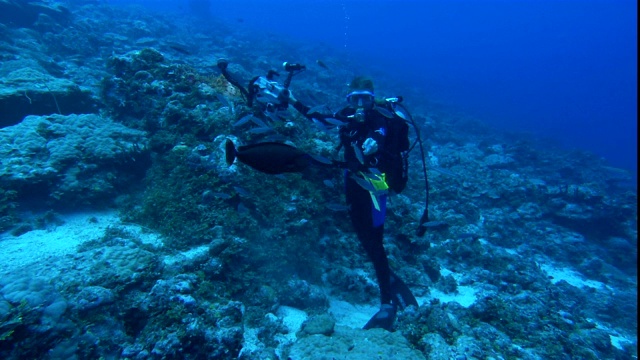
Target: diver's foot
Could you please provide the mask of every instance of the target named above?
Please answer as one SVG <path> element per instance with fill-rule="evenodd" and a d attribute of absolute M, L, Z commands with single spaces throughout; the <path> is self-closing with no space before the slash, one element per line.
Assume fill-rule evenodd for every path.
<path fill-rule="evenodd" d="M 412 305 L 417 308 L 419 307 L 418 303 L 416 299 L 407 285 L 395 274 L 391 272 L 391 281 L 392 303 L 396 305 L 400 310 L 404 310 L 407 307 Z"/>
<path fill-rule="evenodd" d="M 366 330 L 374 328 L 381 328 L 386 330 L 391 331 L 396 318 L 396 306 L 391 304 L 382 304 L 380 309 L 367 323 L 367 324 L 362 328 Z"/>

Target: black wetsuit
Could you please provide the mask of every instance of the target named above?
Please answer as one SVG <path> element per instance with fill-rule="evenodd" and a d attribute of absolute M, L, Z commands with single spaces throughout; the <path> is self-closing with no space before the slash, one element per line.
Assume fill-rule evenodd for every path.
<path fill-rule="evenodd" d="M 383 244 L 387 194 L 373 197 L 371 193 L 358 184 L 352 177 L 362 171 L 367 172 L 369 168 L 374 168 L 387 176 L 386 181 L 392 191 L 399 192 L 403 190 L 406 182 L 398 178 L 406 169 L 406 157 L 403 156 L 410 146 L 407 123 L 399 118 L 389 119 L 374 109 L 364 111 L 364 121 L 358 122 L 354 117 L 356 110 L 350 107 L 345 108 L 332 115 L 308 114 L 310 108 L 296 100 L 290 104 L 308 119 L 314 118 L 321 121 L 330 116 L 348 124 L 340 128 L 340 144 L 343 149 L 347 169 L 345 173 L 345 188 L 346 202 L 349 206 L 349 214 L 358 238 L 374 266 L 380 290 L 381 305 L 392 304 L 402 309 L 410 305 L 418 306 L 416 299 L 401 279 L 391 271 Z M 378 146 L 377 152 L 363 156 L 362 163 L 358 158 L 354 146 L 361 149 L 368 138 L 375 140 Z"/>
<path fill-rule="evenodd" d="M 348 169 L 345 173 L 345 184 L 346 202 L 349 206 L 349 214 L 359 240 L 373 263 L 380 289 L 381 304 L 391 304 L 393 296 L 391 285 L 391 273 L 385 250 L 383 246 L 384 227 L 387 194 L 372 197 L 371 193 L 358 184 L 351 176 L 358 176 L 359 171 L 367 172 L 369 168 L 374 168 L 385 174 L 394 166 L 393 161 L 402 161 L 395 158 L 395 154 L 409 149 L 408 131 L 402 131 L 402 126 L 407 127 L 404 123 L 391 126 L 390 122 L 398 119 L 388 119 L 374 110 L 365 110 L 365 121 L 359 122 L 347 116 L 354 114 L 355 109 L 347 108 L 336 114 L 337 119 L 348 120 L 348 124 L 340 129 L 340 139 Z M 364 164 L 359 161 L 355 148 L 362 149 L 365 141 L 370 138 L 376 141 L 378 148 L 376 152 L 363 156 Z M 391 138 L 399 135 L 404 135 L 404 139 Z M 391 145 L 401 148 L 390 149 Z"/>

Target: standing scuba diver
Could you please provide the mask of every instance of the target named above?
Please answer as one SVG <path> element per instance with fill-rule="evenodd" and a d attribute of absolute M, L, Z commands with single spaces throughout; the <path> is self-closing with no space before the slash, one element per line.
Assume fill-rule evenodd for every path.
<path fill-rule="evenodd" d="M 334 161 L 330 164 L 320 163 L 311 156 L 289 145 L 278 143 L 260 143 L 236 148 L 231 141 L 227 142 L 227 163 L 232 164 L 236 157 L 242 162 L 258 170 L 272 174 L 299 171 L 312 164 L 340 168 L 345 170 L 345 192 L 350 218 L 359 240 L 373 264 L 380 291 L 380 310 L 365 324 L 364 329 L 382 328 L 390 331 L 393 327 L 397 310 L 412 305 L 418 307 L 417 301 L 405 283 L 391 271 L 383 243 L 387 196 L 390 191 L 398 193 L 404 189 L 408 178 L 407 169 L 407 155 L 411 147 L 408 136 L 408 113 L 399 108 L 399 99 L 376 101 L 372 79 L 357 76 L 350 84 L 350 92 L 346 97 L 348 105 L 333 115 L 309 114 L 310 108 L 294 98 L 288 89 L 292 72 L 284 86 L 285 95 L 278 93 L 273 97 L 288 100 L 277 105 L 290 104 L 305 117 L 326 123 L 325 119 L 335 119 L 342 123 L 339 133 L 340 145 L 344 152 L 344 161 Z M 226 61 L 220 69 L 231 84 L 238 83 L 226 72 Z M 250 100 L 257 95 L 243 89 L 242 93 L 249 96 Z M 257 90 L 255 77 L 250 84 L 250 89 Z M 428 216 L 426 210 L 420 223 L 425 222 Z M 300 65 L 296 64 L 295 69 L 300 70 Z"/>

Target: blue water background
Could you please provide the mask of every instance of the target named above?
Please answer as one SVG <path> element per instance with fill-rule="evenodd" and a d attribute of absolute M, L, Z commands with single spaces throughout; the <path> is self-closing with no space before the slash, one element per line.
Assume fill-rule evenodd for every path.
<path fill-rule="evenodd" d="M 567 147 L 588 150 L 606 158 L 611 166 L 629 169 L 637 177 L 637 2 L 630 0 L 592 1 L 531 0 L 515 1 L 381 1 L 308 1 L 213 0 L 211 4 L 211 16 L 224 19 L 232 26 L 256 30 L 299 41 L 322 43 L 345 53 L 355 62 L 367 63 L 406 83 L 421 87 L 431 100 L 449 105 L 500 129 L 530 132 L 554 140 Z M 138 1 L 156 9 L 187 13 L 191 11 L 188 0 L 173 1 Z M 201 10 L 197 15 L 206 18 Z M 413 103 L 420 99 L 409 99 Z"/>

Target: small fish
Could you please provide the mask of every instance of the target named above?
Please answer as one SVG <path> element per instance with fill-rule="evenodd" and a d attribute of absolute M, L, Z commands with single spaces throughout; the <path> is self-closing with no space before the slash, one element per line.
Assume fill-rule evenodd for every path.
<path fill-rule="evenodd" d="M 364 156 L 361 149 L 360 148 L 355 141 L 351 143 L 351 145 L 354 151 L 356 157 L 359 162 L 363 165 L 364 165 Z"/>
<path fill-rule="evenodd" d="M 382 175 L 382 173 L 376 168 L 370 168 L 368 169 L 370 173 L 379 177 L 383 176 Z"/>
<path fill-rule="evenodd" d="M 315 126 L 320 130 L 328 134 L 330 134 L 330 132 L 329 130 L 324 123 L 319 120 L 312 118 L 312 120 Z"/>
<path fill-rule="evenodd" d="M 214 193 L 210 193 L 210 197 L 211 196 L 222 199 L 230 199 L 232 196 L 228 194 L 220 192 L 212 192 Z"/>
<path fill-rule="evenodd" d="M 252 195 L 247 190 L 241 187 L 237 186 L 233 186 L 233 188 L 236 192 L 239 195 L 245 197 L 249 197 Z"/>
<path fill-rule="evenodd" d="M 352 174 L 351 177 L 356 183 L 364 189 L 371 192 L 375 192 L 374 193 L 378 191 L 371 183 L 371 182 Z"/>
<path fill-rule="evenodd" d="M 325 118 L 324 121 L 332 125 L 338 126 L 338 127 L 347 125 L 348 124 L 344 122 L 334 118 Z"/>
<path fill-rule="evenodd" d="M 443 221 L 427 221 L 429 222 L 422 223 L 421 226 L 423 226 L 427 228 L 432 228 L 436 229 L 445 228 L 449 227 L 449 224 Z"/>
<path fill-rule="evenodd" d="M 170 44 L 169 47 L 170 48 L 182 54 L 187 55 L 191 55 L 191 52 L 184 47 L 184 46 L 176 44 Z"/>
<path fill-rule="evenodd" d="M 333 163 L 333 161 L 323 156 L 315 154 L 309 154 L 310 157 L 317 162 L 323 164 L 328 165 L 332 165 Z"/>
<path fill-rule="evenodd" d="M 431 170 L 435 171 L 444 175 L 446 175 L 452 177 L 457 177 L 457 174 L 449 170 L 443 168 L 433 167 L 432 166 Z"/>
<path fill-rule="evenodd" d="M 235 109 L 234 104 L 235 103 L 231 102 L 229 104 L 229 113 L 235 116 L 236 112 Z"/>
<path fill-rule="evenodd" d="M 219 101 L 223 106 L 230 107 L 230 104 L 227 98 L 221 94 L 217 93 L 216 96 Z"/>
<path fill-rule="evenodd" d="M 244 214 L 249 213 L 249 209 L 242 203 L 240 201 L 237 206 L 237 212 L 241 214 Z"/>
<path fill-rule="evenodd" d="M 382 115 L 387 118 L 394 118 L 394 115 L 390 111 L 379 106 L 376 106 L 375 109 L 377 111 Z"/>
<path fill-rule="evenodd" d="M 282 119 L 276 114 L 272 112 L 269 111 L 265 111 L 264 114 L 275 123 L 278 124 L 282 123 Z"/>
<path fill-rule="evenodd" d="M 253 128 L 247 131 L 248 134 L 262 134 L 275 131 L 272 128 L 268 127 L 256 127 L 258 128 Z"/>
<path fill-rule="evenodd" d="M 306 114 L 308 115 L 316 113 L 321 114 L 323 114 L 325 110 L 330 110 L 327 105 L 319 105 L 309 109 Z"/>
<path fill-rule="evenodd" d="M 243 125 L 247 123 L 254 117 L 253 114 L 248 114 L 240 119 L 231 126 L 233 127 L 237 127 Z"/>
<path fill-rule="evenodd" d="M 327 70 L 329 70 L 329 68 L 325 63 L 320 60 L 316 60 L 317 65 Z"/>
<path fill-rule="evenodd" d="M 286 137 L 280 134 L 272 134 L 263 138 L 263 141 L 268 142 L 284 142 L 288 139 Z"/>
<path fill-rule="evenodd" d="M 347 211 L 351 208 L 349 206 L 341 204 L 335 203 L 329 203 L 324 206 L 330 210 L 337 212 L 342 212 Z"/>
<path fill-rule="evenodd" d="M 463 234 L 459 234 L 457 238 L 459 240 L 466 240 L 468 239 L 475 240 L 479 239 L 480 236 L 476 234 L 470 233 L 461 233 Z"/>
<path fill-rule="evenodd" d="M 258 127 L 270 127 L 260 119 L 254 116 L 250 119 L 255 125 L 258 125 Z"/>
<path fill-rule="evenodd" d="M 324 185 L 330 188 L 334 188 L 335 186 L 333 182 L 333 181 L 327 179 L 326 178 L 323 182 Z"/>

